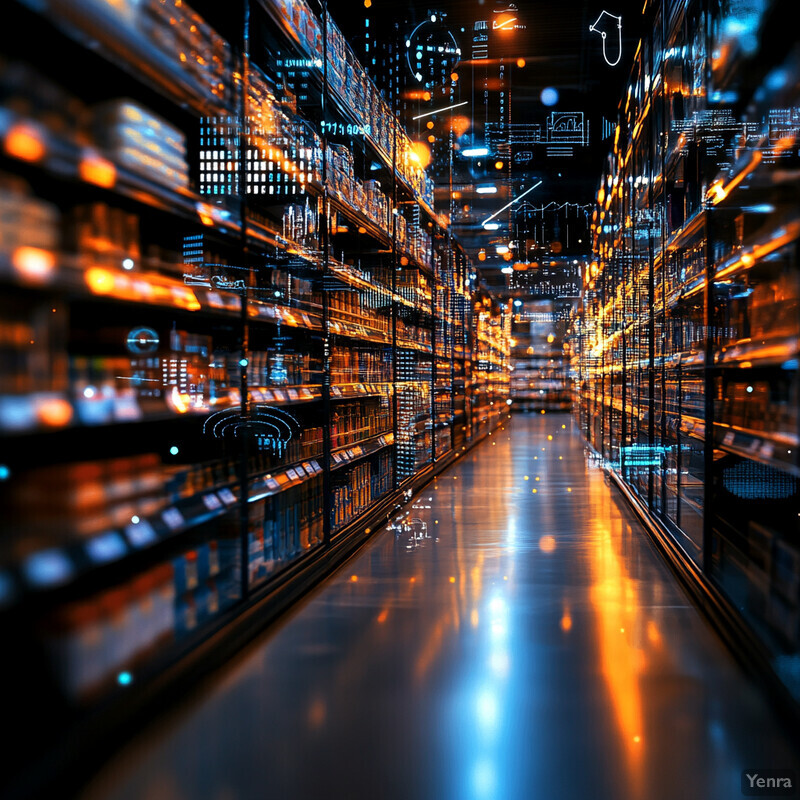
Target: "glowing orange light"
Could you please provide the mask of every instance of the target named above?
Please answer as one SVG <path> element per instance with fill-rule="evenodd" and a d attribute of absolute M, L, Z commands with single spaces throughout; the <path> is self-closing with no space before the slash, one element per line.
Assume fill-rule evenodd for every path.
<path fill-rule="evenodd" d="M 358 229 L 358 232 L 361 234 L 365 234 L 366 232 L 366 228 L 362 226 L 361 225 Z"/>
<path fill-rule="evenodd" d="M 39 418 L 43 424 L 53 427 L 60 427 L 68 424 L 72 417 L 73 412 L 70 403 L 62 398 L 49 398 L 40 404 L 37 410 Z"/>
<path fill-rule="evenodd" d="M 413 142 L 411 148 L 411 157 L 420 167 L 424 169 L 429 165 L 431 158 L 430 149 L 424 142 Z"/>
<path fill-rule="evenodd" d="M 494 166 L 495 166 L 496 169 L 499 170 L 503 169 L 504 163 L 501 161 L 497 161 Z"/>
<path fill-rule="evenodd" d="M 486 251 L 483 249 L 481 249 L 478 254 L 478 258 L 481 262 L 486 260 Z"/>
<path fill-rule="evenodd" d="M 10 128 L 6 136 L 4 146 L 7 153 L 11 156 L 29 162 L 39 161 L 44 157 L 46 149 L 41 131 L 36 127 L 26 123 L 17 123 Z"/>
<path fill-rule="evenodd" d="M 432 121 L 428 121 L 427 123 L 427 127 L 428 129 L 432 129 L 434 126 L 434 122 Z"/>
<path fill-rule="evenodd" d="M 503 259 L 506 261 L 510 261 L 512 257 L 513 257 L 511 251 L 503 253 Z"/>
<path fill-rule="evenodd" d="M 11 258 L 12 265 L 17 272 L 29 281 L 39 283 L 47 281 L 51 277 L 56 265 L 55 255 L 48 251 L 33 247 L 25 246 L 14 249 Z"/>
<path fill-rule="evenodd" d="M 456 72 L 452 72 L 450 76 L 450 77 L 453 82 L 457 82 L 459 78 L 458 73 Z"/>
<path fill-rule="evenodd" d="M 571 617 L 567 612 L 562 617 L 560 623 L 561 629 L 565 632 L 571 631 L 572 626 L 572 621 Z"/>
<path fill-rule="evenodd" d="M 389 610 L 385 609 L 378 615 L 377 619 L 377 623 L 384 623 L 386 620 L 388 616 L 388 611 Z"/>
<path fill-rule="evenodd" d="M 450 576 L 449 581 L 452 585 L 453 584 L 456 582 L 456 578 L 454 576 Z"/>
<path fill-rule="evenodd" d="M 79 174 L 82 180 L 95 185 L 105 188 L 113 188 L 116 181 L 116 169 L 113 163 L 93 152 L 88 152 L 83 155 L 79 165 Z"/>
<path fill-rule="evenodd" d="M 425 91 L 423 95 L 423 99 L 428 102 L 431 98 L 431 94 L 429 91 Z"/>
<path fill-rule="evenodd" d="M 401 265 L 403 266 L 407 266 L 409 262 L 409 260 L 406 256 L 402 256 L 400 260 Z"/>
<path fill-rule="evenodd" d="M 366 8 L 370 8 L 372 4 L 372 0 L 364 0 L 364 7 Z"/>
<path fill-rule="evenodd" d="M 436 141 L 436 139 L 435 135 L 432 134 L 428 136 L 428 142 L 432 144 Z"/>
<path fill-rule="evenodd" d="M 415 577 L 411 577 L 410 579 L 410 583 L 412 583 L 412 584 L 416 582 L 416 578 Z"/>
<path fill-rule="evenodd" d="M 452 194 L 453 199 L 460 199 L 461 197 L 461 192 L 459 191 L 454 191 Z"/>
<path fill-rule="evenodd" d="M 468 131 L 471 126 L 470 118 L 466 116 L 461 115 L 459 116 L 454 116 L 451 120 L 451 127 L 457 138 L 460 137 Z"/>
<path fill-rule="evenodd" d="M 521 58 L 520 57 L 517 61 L 517 66 L 520 68 L 524 68 L 526 64 L 526 63 L 525 59 Z"/>
<path fill-rule="evenodd" d="M 106 269 L 98 267 L 93 267 L 88 269 L 85 276 L 85 280 L 91 291 L 96 294 L 108 294 L 112 292 L 114 288 L 114 278 L 113 273 Z"/>
<path fill-rule="evenodd" d="M 350 581 L 355 583 L 356 582 L 358 581 L 358 576 L 356 575 L 351 575 L 350 580 Z"/>
<path fill-rule="evenodd" d="M 549 553 L 553 552 L 556 548 L 556 542 L 555 538 L 551 535 L 545 535 L 540 538 L 539 543 L 539 548 L 543 551 L 541 552 Z"/>

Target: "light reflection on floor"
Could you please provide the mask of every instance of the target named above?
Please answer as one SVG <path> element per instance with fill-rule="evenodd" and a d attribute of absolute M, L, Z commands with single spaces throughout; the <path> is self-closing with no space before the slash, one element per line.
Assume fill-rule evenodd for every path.
<path fill-rule="evenodd" d="M 579 434 L 564 415 L 519 416 L 424 490 L 407 510 L 427 525 L 428 537 L 385 531 L 344 569 L 232 664 L 212 690 L 155 724 L 101 773 L 83 796 L 87 799 L 221 800 L 334 798 L 473 800 L 551 799 L 726 800 L 740 796 L 741 769 L 798 766 L 764 702 L 683 594 L 640 528 L 598 469 L 587 463 Z"/>

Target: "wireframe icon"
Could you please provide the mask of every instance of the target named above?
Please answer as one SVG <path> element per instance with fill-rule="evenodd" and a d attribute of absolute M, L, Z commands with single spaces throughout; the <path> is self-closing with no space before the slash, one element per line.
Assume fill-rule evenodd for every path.
<path fill-rule="evenodd" d="M 609 66 L 616 66 L 621 59 L 622 53 L 622 27 L 621 16 L 614 15 L 604 10 L 593 24 L 589 28 L 590 32 L 595 32 L 600 34 L 602 38 L 602 49 L 604 59 Z M 607 49 L 607 43 L 608 33 L 606 29 L 613 32 L 614 27 L 616 27 L 618 36 L 618 50 L 616 59 L 612 61 L 609 57 Z M 604 15 L 616 21 L 616 25 L 608 21 L 604 21 Z"/>
<path fill-rule="evenodd" d="M 291 415 L 279 408 L 257 405 L 246 415 L 242 414 L 240 405 L 211 414 L 206 420 L 203 427 L 205 433 L 220 439 L 232 437 L 237 438 L 249 437 L 262 450 L 267 450 L 277 455 L 284 455 L 288 442 L 301 430 L 298 421 Z"/>

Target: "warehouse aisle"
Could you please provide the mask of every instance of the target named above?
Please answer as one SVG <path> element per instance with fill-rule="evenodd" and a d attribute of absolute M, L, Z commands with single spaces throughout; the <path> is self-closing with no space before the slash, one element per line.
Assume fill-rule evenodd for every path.
<path fill-rule="evenodd" d="M 98 775 L 83 795 L 86 800 L 242 800 L 393 799 L 480 800 L 553 799 L 730 800 L 741 795 L 741 770 L 796 767 L 789 740 L 780 732 L 765 702 L 685 596 L 636 521 L 585 454 L 583 442 L 573 422 L 566 415 L 517 416 L 416 498 L 411 513 L 427 524 L 428 539 L 385 531 L 330 581 L 234 661 L 209 690 L 149 728 Z"/>

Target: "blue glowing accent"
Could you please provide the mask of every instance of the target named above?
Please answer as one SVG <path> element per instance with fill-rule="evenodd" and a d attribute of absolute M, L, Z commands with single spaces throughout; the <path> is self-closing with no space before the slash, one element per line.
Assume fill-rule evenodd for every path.
<path fill-rule="evenodd" d="M 543 105 L 550 107 L 558 103 L 559 97 L 558 91 L 553 87 L 547 87 L 541 91 L 540 99 Z"/>
<path fill-rule="evenodd" d="M 171 455 L 176 456 L 179 452 L 179 448 L 176 446 L 172 446 L 169 451 Z"/>
<path fill-rule="evenodd" d="M 33 553 L 23 562 L 22 569 L 28 581 L 35 587 L 44 587 L 53 586 L 63 583 L 70 578 L 73 572 L 73 567 L 65 553 L 57 549 L 50 549 Z"/>
<path fill-rule="evenodd" d="M 11 474 L 10 469 L 6 464 L 0 464 L 0 481 L 8 480 Z"/>
<path fill-rule="evenodd" d="M 800 361 L 797 359 L 792 359 L 785 361 L 782 365 L 782 369 L 787 370 L 797 370 L 800 366 Z"/>
<path fill-rule="evenodd" d="M 771 90 L 778 90 L 784 87 L 787 83 L 789 79 L 788 73 L 783 69 L 778 68 L 768 74 L 765 80 L 766 86 Z"/>
<path fill-rule="evenodd" d="M 131 673 L 127 671 L 121 671 L 117 676 L 117 682 L 122 686 L 127 686 L 131 684 L 133 680 L 133 677 Z"/>
<path fill-rule="evenodd" d="M 246 358 L 242 358 L 241 360 L 240 358 L 239 365 L 242 367 L 247 367 L 248 363 L 248 361 Z"/>
<path fill-rule="evenodd" d="M 86 545 L 86 551 L 91 560 L 97 563 L 105 563 L 119 559 L 126 554 L 127 548 L 124 540 L 118 532 L 112 531 L 100 535 L 88 541 Z"/>

